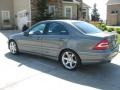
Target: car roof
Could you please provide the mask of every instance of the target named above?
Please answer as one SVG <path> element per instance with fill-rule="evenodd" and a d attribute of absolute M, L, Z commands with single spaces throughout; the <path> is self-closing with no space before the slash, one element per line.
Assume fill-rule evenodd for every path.
<path fill-rule="evenodd" d="M 62 22 L 72 24 L 70 23 L 77 22 L 82 22 L 84 21 L 76 20 L 46 20 L 41 22 Z"/>

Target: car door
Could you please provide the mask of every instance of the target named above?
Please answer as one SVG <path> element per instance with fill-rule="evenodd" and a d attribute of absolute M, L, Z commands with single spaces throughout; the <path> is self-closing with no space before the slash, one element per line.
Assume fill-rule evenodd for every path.
<path fill-rule="evenodd" d="M 31 29 L 27 31 L 28 33 L 28 35 L 23 35 L 23 38 L 22 36 L 19 42 L 21 45 L 20 46 L 22 50 L 30 52 L 39 53 L 41 52 L 41 37 L 44 33 L 44 32 L 46 25 L 45 23 L 41 23 L 43 24 L 38 24 L 32 27 Z"/>
<path fill-rule="evenodd" d="M 52 24 L 51 22 L 48 26 L 47 30 L 46 35 L 45 34 L 42 38 L 42 53 L 43 53 L 50 56 L 57 56 L 60 52 L 63 47 L 65 47 L 66 44 L 70 38 L 69 32 L 68 31 L 62 24 L 53 22 Z"/>

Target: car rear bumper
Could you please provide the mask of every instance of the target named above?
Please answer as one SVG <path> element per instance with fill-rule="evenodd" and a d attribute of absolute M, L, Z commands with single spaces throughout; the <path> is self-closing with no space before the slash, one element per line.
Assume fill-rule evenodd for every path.
<path fill-rule="evenodd" d="M 81 63 L 84 64 L 88 64 L 101 63 L 107 63 L 111 62 L 112 59 L 118 54 L 119 50 L 119 46 L 118 46 L 113 50 L 109 51 L 102 53 L 104 52 L 92 53 L 87 53 L 89 52 L 85 53 L 81 53 L 80 51 L 79 55 L 81 59 Z"/>

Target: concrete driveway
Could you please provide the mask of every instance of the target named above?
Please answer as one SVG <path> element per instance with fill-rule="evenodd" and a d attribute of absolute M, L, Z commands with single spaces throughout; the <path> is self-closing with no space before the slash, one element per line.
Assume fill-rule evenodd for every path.
<path fill-rule="evenodd" d="M 120 54 L 116 56 L 110 64 L 96 65 L 90 65 L 84 66 L 79 69 L 76 71 L 69 71 L 63 68 L 58 62 L 48 59 L 41 57 L 31 55 L 27 54 L 13 55 L 10 54 L 8 49 L 7 48 L 7 36 L 12 34 L 15 33 L 20 32 L 18 31 L 14 31 L 8 30 L 10 31 L 0 31 L 0 90 L 96 90 L 100 89 L 105 90 L 120 90 Z"/>

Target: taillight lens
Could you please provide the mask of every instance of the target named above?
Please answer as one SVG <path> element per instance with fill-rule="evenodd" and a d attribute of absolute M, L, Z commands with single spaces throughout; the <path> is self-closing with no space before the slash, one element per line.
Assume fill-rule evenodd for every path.
<path fill-rule="evenodd" d="M 98 43 L 97 44 L 93 49 L 96 50 L 107 50 L 109 47 L 109 41 L 106 39 L 103 40 Z"/>

